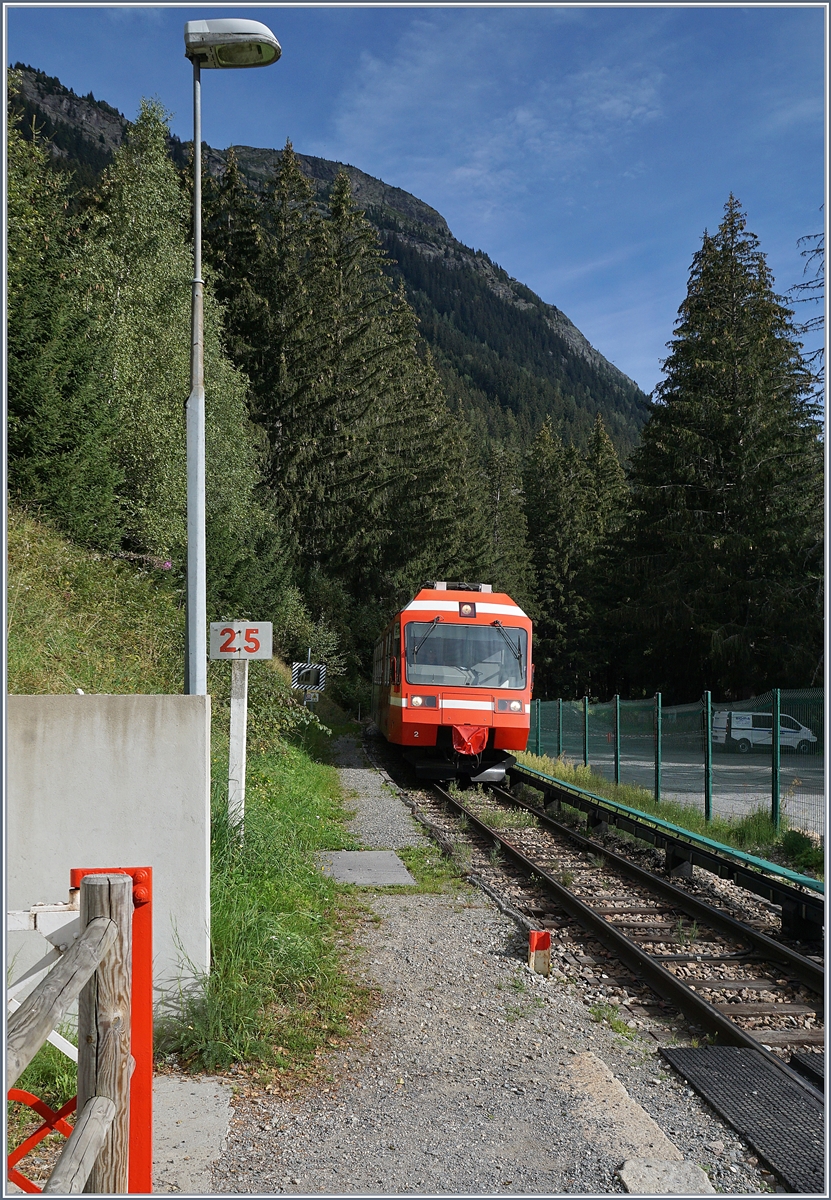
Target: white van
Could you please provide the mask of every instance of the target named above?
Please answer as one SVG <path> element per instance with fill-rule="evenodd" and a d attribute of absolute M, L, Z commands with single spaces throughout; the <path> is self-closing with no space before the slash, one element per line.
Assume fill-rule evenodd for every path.
<path fill-rule="evenodd" d="M 713 745 L 745 754 L 757 747 L 771 747 L 772 739 L 773 717 L 771 713 L 717 710 L 713 713 L 712 732 Z M 801 724 L 789 715 L 781 714 L 780 719 L 780 748 L 786 748 L 801 753 L 807 752 L 817 739 L 810 729 Z"/>

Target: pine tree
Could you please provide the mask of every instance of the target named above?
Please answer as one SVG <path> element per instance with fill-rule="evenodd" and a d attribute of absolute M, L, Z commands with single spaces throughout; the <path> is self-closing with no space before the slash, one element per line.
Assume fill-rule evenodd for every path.
<path fill-rule="evenodd" d="M 586 694 L 605 698 L 620 690 L 620 681 L 616 678 L 619 661 L 616 646 L 616 631 L 609 625 L 608 612 L 614 601 L 614 583 L 617 567 L 617 544 L 628 520 L 630 495 L 625 474 L 602 419 L 598 413 L 584 456 L 587 483 L 585 493 L 587 533 L 582 560 L 576 574 L 576 585 L 585 602 L 586 618 L 580 642 Z"/>
<path fill-rule="evenodd" d="M 625 518 L 629 495 L 626 477 L 613 443 L 606 430 L 602 417 L 598 412 L 587 446 L 584 458 L 588 474 L 588 492 L 587 503 L 595 541 L 599 543 L 619 529 Z"/>
<path fill-rule="evenodd" d="M 805 235 L 798 240 L 805 263 L 802 280 L 789 289 L 788 295 L 794 304 L 808 304 L 814 306 L 822 306 L 825 289 L 825 235 L 823 231 L 817 234 Z M 820 404 L 824 390 L 825 346 L 821 345 L 803 357 L 806 364 L 815 374 L 815 397 Z M 824 328 L 824 312 L 816 312 L 796 325 L 795 330 L 800 337 L 806 334 L 815 335 Z"/>
<path fill-rule="evenodd" d="M 587 688 L 584 639 L 590 612 L 581 577 L 592 542 L 592 523 L 588 506 L 590 479 L 585 463 L 574 447 L 565 447 L 550 421 L 546 421 L 528 453 L 525 472 L 525 488 L 528 531 L 535 577 L 538 615 L 535 658 L 538 691 L 543 697 L 580 696 Z"/>
<path fill-rule="evenodd" d="M 92 323 L 82 312 L 81 291 L 70 253 L 74 233 L 68 218 L 69 179 L 47 170 L 48 153 L 35 132 L 24 140 L 17 121 L 10 115 L 8 134 L 8 330 L 7 355 L 9 480 L 10 496 L 17 502 L 39 507 L 78 541 L 108 549 L 117 544 L 120 537 L 119 472 L 110 450 L 114 418 L 102 379 Z"/>
<path fill-rule="evenodd" d="M 275 266 L 270 258 L 271 240 L 263 225 L 264 208 L 260 197 L 250 189 L 240 171 L 234 148 L 229 148 L 225 170 L 219 180 L 209 175 L 205 177 L 203 187 L 203 255 L 210 265 L 216 295 L 225 310 L 224 331 L 224 348 L 232 360 L 253 381 L 262 377 L 264 365 L 261 330 L 269 325 L 270 310 L 268 288 L 269 275 Z"/>
<path fill-rule="evenodd" d="M 486 516 L 491 543 L 491 581 L 498 590 L 508 592 L 522 608 L 533 613 L 533 570 L 531 562 L 520 459 L 516 450 L 497 443 L 491 449 L 488 455 L 485 475 L 488 488 Z"/>
<path fill-rule="evenodd" d="M 811 680 L 821 653 L 822 461 L 819 429 L 810 398 L 811 377 L 801 357 L 789 310 L 774 292 L 772 275 L 736 199 L 731 195 L 716 235 L 706 235 L 692 262 L 688 286 L 650 417 L 632 464 L 634 526 L 623 548 L 628 577 L 619 620 L 631 637 L 630 668 L 640 683 L 688 701 L 705 687 L 727 696 L 743 696 L 772 685 L 803 686 Z"/>

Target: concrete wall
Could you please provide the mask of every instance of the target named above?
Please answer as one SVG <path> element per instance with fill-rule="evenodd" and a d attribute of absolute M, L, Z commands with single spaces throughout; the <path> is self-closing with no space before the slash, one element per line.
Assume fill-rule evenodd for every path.
<path fill-rule="evenodd" d="M 7 906 L 10 910 L 28 909 L 34 903 L 66 902 L 71 868 L 152 866 L 154 889 L 154 978 L 157 989 L 166 990 L 176 981 L 207 970 L 209 961 L 209 757 L 210 697 L 159 695 L 14 695 L 8 697 Z M 36 932 L 9 935 L 8 961 L 16 957 L 13 979 L 50 948 Z"/>

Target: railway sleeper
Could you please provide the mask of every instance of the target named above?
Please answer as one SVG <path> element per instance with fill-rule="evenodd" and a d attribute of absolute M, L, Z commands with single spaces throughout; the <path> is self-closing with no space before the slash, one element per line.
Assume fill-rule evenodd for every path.
<path fill-rule="evenodd" d="M 669 874 L 684 878 L 695 865 L 781 907 L 782 933 L 795 940 L 810 943 L 823 942 L 824 904 L 820 898 L 806 895 L 793 886 L 726 859 L 713 850 L 686 842 L 635 818 L 598 804 L 589 798 L 543 783 L 524 773 L 521 766 L 507 770 L 511 784 L 519 783 L 542 794 L 542 807 L 547 812 L 560 814 L 563 804 L 586 813 L 586 823 L 590 830 L 599 833 L 602 826 L 613 825 L 643 841 L 665 851 Z"/>

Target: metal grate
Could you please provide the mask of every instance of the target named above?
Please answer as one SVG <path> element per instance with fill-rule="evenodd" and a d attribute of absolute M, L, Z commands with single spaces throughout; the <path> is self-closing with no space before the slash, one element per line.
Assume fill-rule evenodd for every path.
<path fill-rule="evenodd" d="M 824 1053 L 792 1053 L 788 1064 L 801 1075 L 808 1079 L 819 1091 L 824 1091 Z"/>
<path fill-rule="evenodd" d="M 695 1049 L 679 1048 L 660 1048 L 664 1057 L 727 1122 L 763 1157 L 789 1190 L 799 1193 L 824 1193 L 824 1155 L 823 1104 L 821 1098 L 788 1077 L 768 1061 L 762 1051 L 739 1047 L 709 1046 Z"/>

